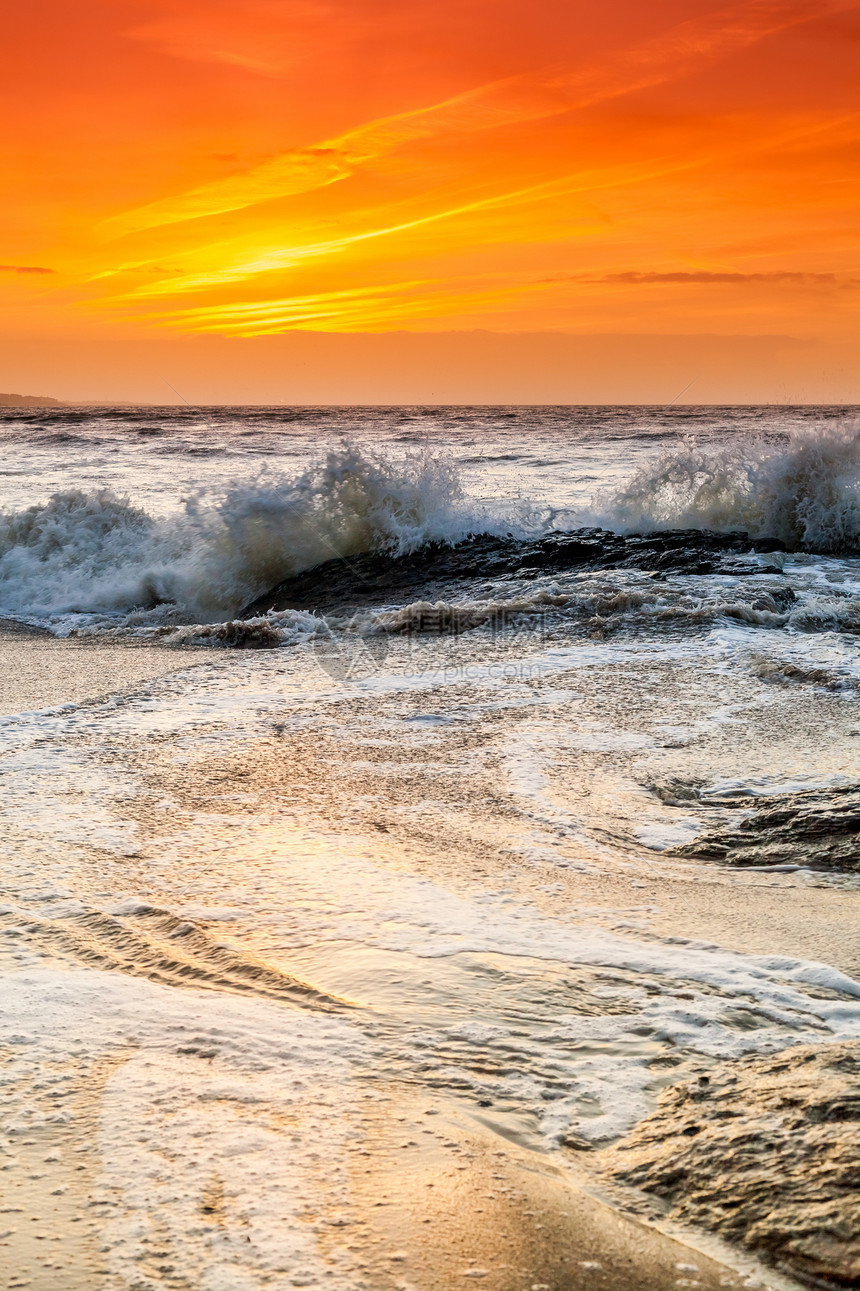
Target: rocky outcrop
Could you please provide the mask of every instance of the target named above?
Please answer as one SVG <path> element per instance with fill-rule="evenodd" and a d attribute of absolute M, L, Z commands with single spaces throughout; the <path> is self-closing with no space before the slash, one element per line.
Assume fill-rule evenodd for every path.
<path fill-rule="evenodd" d="M 240 618 L 253 618 L 273 610 L 300 609 L 327 612 L 393 601 L 445 599 L 478 580 L 510 577 L 526 579 L 555 571 L 629 568 L 648 571 L 656 575 L 729 573 L 736 574 L 782 573 L 780 568 L 749 559 L 752 547 L 763 553 L 785 550 L 778 540 L 751 541 L 746 532 L 716 533 L 693 529 L 624 536 L 592 527 L 567 533 L 554 532 L 531 542 L 481 533 L 453 544 L 429 543 L 414 552 L 400 556 L 377 552 L 330 560 L 284 581 L 242 610 Z M 787 604 L 795 598 L 787 589 Z"/>
<path fill-rule="evenodd" d="M 707 832 L 675 850 L 676 854 L 718 861 L 724 865 L 757 867 L 788 864 L 812 868 L 860 872 L 860 790 L 855 785 L 763 797 L 756 800 L 747 797 L 710 799 L 710 806 L 733 807 L 747 814 L 736 826 Z"/>
<path fill-rule="evenodd" d="M 662 1092 L 656 1113 L 639 1124 L 626 1139 L 599 1154 L 611 1178 L 662 1198 L 673 1218 L 712 1231 L 751 1250 L 766 1261 L 816 1285 L 860 1288 L 860 1040 L 828 1045 L 798 1047 L 775 1056 L 743 1058 Z"/>

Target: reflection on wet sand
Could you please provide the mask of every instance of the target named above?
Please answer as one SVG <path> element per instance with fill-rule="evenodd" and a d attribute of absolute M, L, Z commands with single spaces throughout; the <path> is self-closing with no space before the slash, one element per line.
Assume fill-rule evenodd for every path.
<path fill-rule="evenodd" d="M 321 1106 L 316 1099 L 269 1103 L 259 1085 L 225 1086 L 207 1054 L 186 1052 L 167 1073 L 152 1052 L 130 1050 L 96 1062 L 44 1064 L 28 1092 L 30 1113 L 8 1126 L 2 1169 L 15 1172 L 16 1188 L 3 1199 L 0 1268 L 5 1286 L 33 1291 L 87 1291 L 119 1285 L 197 1291 L 217 1268 L 226 1287 L 252 1269 L 262 1285 L 352 1288 L 359 1291 L 431 1291 L 478 1282 L 490 1291 L 589 1291 L 664 1291 L 667 1286 L 698 1286 L 703 1291 L 756 1285 L 789 1291 L 793 1283 L 769 1271 L 765 1276 L 752 1260 L 675 1237 L 597 1197 L 561 1156 L 536 1153 L 504 1138 L 453 1100 L 392 1083 L 363 1090 L 344 1086 L 340 1101 L 328 1101 L 327 1115 L 344 1116 L 347 1134 L 333 1159 L 331 1137 L 312 1134 Z M 131 1166 L 144 1171 L 141 1188 L 129 1190 Z M 311 1168 L 297 1176 L 294 1158 L 298 1152 Z M 194 1138 L 197 1159 L 188 1156 L 188 1134 Z"/>
<path fill-rule="evenodd" d="M 569 1163 L 558 1156 L 535 1155 L 483 1126 L 479 1115 L 465 1115 L 461 1104 L 392 1088 L 378 1117 L 365 1121 L 363 1147 L 353 1161 L 351 1183 L 356 1201 L 368 1218 L 362 1264 L 368 1285 L 383 1291 L 411 1288 L 420 1291 L 477 1284 L 491 1291 L 524 1291 L 536 1287 L 557 1291 L 664 1291 L 668 1287 L 694 1284 L 704 1291 L 744 1286 L 757 1270 L 753 1261 L 736 1260 L 733 1265 L 682 1243 L 597 1198 L 577 1180 Z M 792 1284 L 767 1274 L 774 1289 Z"/>
<path fill-rule="evenodd" d="M 67 1291 L 329 1287 L 336 1291 L 429 1291 L 476 1282 L 504 1291 L 664 1290 L 670 1286 L 790 1285 L 703 1244 L 695 1251 L 594 1195 L 593 1153 L 651 1111 L 661 1086 L 729 1057 L 845 1034 L 858 1025 L 857 987 L 837 970 L 853 967 L 858 891 L 847 875 L 741 873 L 677 855 L 678 829 L 702 829 L 721 801 L 672 804 L 653 790 L 679 775 L 715 783 L 764 763 L 789 769 L 785 745 L 822 750 L 821 769 L 843 776 L 851 715 L 839 694 L 774 701 L 760 678 L 735 681 L 735 704 L 726 706 L 720 669 L 592 646 L 559 646 L 517 672 L 491 671 L 505 652 L 491 641 L 478 679 L 384 673 L 353 689 L 333 682 L 299 651 L 252 659 L 223 655 L 103 703 L 11 720 L 2 768 L 20 787 L 3 805 L 10 855 L 0 951 L 16 1011 L 0 1021 L 10 1057 L 5 1076 L 14 1115 L 5 1177 L 20 1191 L 22 1215 L 0 1246 L 0 1269 L 32 1291 L 57 1291 L 49 1220 L 81 1224 L 69 1248 Z"/>

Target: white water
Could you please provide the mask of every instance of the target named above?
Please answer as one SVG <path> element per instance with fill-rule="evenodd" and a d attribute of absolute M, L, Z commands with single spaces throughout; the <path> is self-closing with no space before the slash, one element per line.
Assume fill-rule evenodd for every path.
<path fill-rule="evenodd" d="M 290 575 L 336 557 L 376 550 L 404 553 L 432 540 L 455 540 L 488 521 L 468 509 L 455 470 L 446 458 L 426 450 L 387 458 L 352 446 L 328 453 L 318 465 L 291 478 L 269 473 L 247 483 L 236 481 L 217 498 L 198 493 L 187 499 L 182 510 L 165 517 L 152 517 L 130 500 L 108 491 L 59 493 L 18 513 L 0 515 L 0 611 L 48 621 L 74 614 L 103 615 L 156 610 L 155 622 L 168 606 L 187 622 L 207 622 L 234 615 L 242 605 Z"/>
<path fill-rule="evenodd" d="M 154 457 L 141 477 L 150 500 L 160 489 L 160 504 L 150 511 L 138 501 L 139 444 L 125 476 L 111 472 L 126 490 L 73 488 L 0 515 L 0 613 L 43 624 L 62 634 L 77 626 L 100 630 L 155 628 L 163 624 L 210 624 L 232 618 L 243 606 L 285 578 L 335 557 L 375 551 L 404 554 L 432 540 L 453 541 L 475 532 L 526 534 L 598 523 L 620 532 L 686 527 L 749 532 L 752 537 L 777 537 L 789 547 L 851 552 L 860 549 L 860 432 L 845 423 L 796 428 L 788 443 L 741 435 L 721 438 L 712 424 L 704 441 L 685 441 L 656 453 L 651 439 L 633 438 L 627 460 L 641 463 L 624 483 L 617 464 L 595 476 L 592 446 L 564 440 L 563 428 L 550 424 L 544 448 L 559 453 L 555 474 L 566 502 L 550 505 L 531 492 L 522 453 L 483 453 L 493 466 L 468 466 L 461 450 L 343 445 L 327 450 L 292 475 L 277 458 L 261 472 L 258 463 L 238 463 L 170 504 L 172 472 Z M 794 618 L 854 628 L 859 608 L 832 605 L 826 594 L 820 609 L 800 610 Z M 185 472 L 196 460 L 196 445 L 185 445 Z M 20 498 L 21 483 L 11 472 L 7 491 Z M 494 500 L 481 491 L 491 483 L 503 490 Z M 607 445 L 608 458 L 619 455 L 619 442 Z M 537 596 L 552 597 L 552 589 L 536 588 Z"/>
<path fill-rule="evenodd" d="M 841 424 L 796 430 L 787 444 L 774 445 L 763 439 L 742 439 L 717 448 L 703 447 L 694 440 L 666 452 L 638 470 L 627 484 L 606 499 L 606 516 L 609 524 L 637 531 L 655 529 L 696 528 L 720 531 L 744 530 L 754 537 L 776 537 L 792 549 L 857 552 L 860 547 L 860 427 L 856 424 Z"/>

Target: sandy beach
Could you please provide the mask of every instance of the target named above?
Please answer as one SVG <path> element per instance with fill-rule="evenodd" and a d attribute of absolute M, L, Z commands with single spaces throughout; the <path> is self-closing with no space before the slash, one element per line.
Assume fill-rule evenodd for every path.
<path fill-rule="evenodd" d="M 428 1090 L 419 1094 L 393 1072 L 368 1101 L 344 1100 L 352 1144 L 343 1162 L 349 1207 L 340 1212 L 329 1181 L 305 1224 L 339 1239 L 346 1230 L 352 1273 L 373 1289 L 412 1287 L 424 1291 L 476 1282 L 504 1291 L 530 1287 L 656 1291 L 669 1285 L 760 1286 L 785 1291 L 799 1284 L 701 1232 L 647 1213 L 637 1193 L 609 1187 L 587 1152 L 543 1148 L 521 1120 Z M 480 815 L 487 807 L 467 796 L 449 822 L 450 838 L 425 840 L 403 824 L 415 795 L 406 752 L 402 778 L 385 766 L 387 793 L 374 792 L 366 745 L 352 749 L 353 771 L 341 739 L 336 760 L 316 721 L 291 742 L 286 762 L 282 734 L 176 764 L 176 747 L 161 740 L 144 752 L 145 803 L 169 790 L 178 813 L 216 812 L 222 823 L 256 822 L 286 797 L 316 816 L 321 827 L 347 827 L 351 841 L 362 827 L 376 865 L 459 892 L 503 882 L 515 899 L 544 909 L 555 919 L 575 918 L 585 904 L 599 923 L 615 926 L 625 905 L 648 911 L 648 927 L 661 938 L 679 933 L 756 954 L 821 956 L 848 973 L 856 970 L 857 891 L 807 887 L 799 904 L 794 876 L 654 875 L 649 865 L 619 875 L 559 874 L 556 866 L 513 862 Z M 8 1228 L 0 1252 L 9 1287 L 53 1288 L 59 1268 L 67 1291 L 113 1287 L 117 1264 L 105 1255 L 104 1228 L 112 1203 L 105 1189 L 104 1103 L 140 1047 L 131 1039 L 95 1063 L 68 1056 L 31 1076 L 29 1099 L 39 1107 L 47 1096 L 55 1114 L 20 1123 L 7 1140 L 23 1185 L 8 1195 L 2 1212 Z M 104 702 L 170 672 L 208 666 L 201 653 L 70 642 L 10 631 L 2 639 L 8 709 Z M 112 930 L 84 920 L 72 934 L 73 917 L 30 925 L 30 944 L 60 968 L 82 962 L 170 983 L 169 990 L 207 988 L 273 993 L 262 978 L 242 984 L 206 944 L 182 953 L 184 930 L 177 920 L 157 934 L 151 919 L 145 956 L 129 929 L 147 923 L 144 907 Z M 227 944 L 312 984 L 339 1011 L 339 1002 L 400 1006 L 392 969 L 345 947 L 309 944 L 284 959 L 229 925 L 213 923 L 199 896 L 196 926 L 205 936 L 230 931 Z M 157 819 L 137 800 L 145 845 L 113 866 L 112 886 L 144 890 L 154 912 L 176 903 L 172 883 L 142 870 L 176 820 Z M 181 1158 L 176 1165 L 200 1232 L 218 1232 L 227 1181 L 214 1162 L 192 1181 Z M 162 1256 L 154 1247 L 139 1266 L 147 1285 L 196 1286 L 193 1258 L 185 1271 L 169 1241 Z M 274 1124 L 266 1110 L 269 1186 L 278 1189 L 278 1136 L 305 1132 L 300 1113 Z M 377 820 L 361 825 L 354 812 L 358 775 Z M 343 1243 L 336 1241 L 329 1257 L 337 1276 L 343 1275 Z M 172 968 L 165 952 L 172 936 L 176 945 Z M 410 994 L 409 967 L 399 993 Z M 95 852 L 85 869 L 104 864 Z M 7 1094 L 27 1095 L 14 1081 Z"/>
<path fill-rule="evenodd" d="M 184 666 L 189 666 L 200 658 L 194 651 L 160 652 L 123 642 L 113 646 L 98 642 L 59 640 L 50 634 L 10 620 L 0 620 L 0 715 L 8 715 L 72 704 L 94 699 Z"/>

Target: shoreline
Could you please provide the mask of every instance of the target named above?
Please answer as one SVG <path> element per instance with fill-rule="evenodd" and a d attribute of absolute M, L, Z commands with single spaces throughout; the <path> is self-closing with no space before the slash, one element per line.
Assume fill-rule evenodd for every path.
<path fill-rule="evenodd" d="M 663 1291 L 671 1285 L 694 1285 L 702 1291 L 758 1287 L 762 1291 L 801 1291 L 803 1283 L 708 1234 L 652 1213 L 645 1218 L 639 1195 L 579 1167 L 568 1153 L 538 1153 L 505 1139 L 452 1099 L 390 1084 L 368 1108 L 349 1115 L 353 1145 L 344 1158 L 350 1198 L 347 1212 L 333 1204 L 317 1209 L 322 1263 L 372 1291 L 394 1291 L 405 1286 L 424 1291 L 478 1284 L 494 1291 L 516 1291 L 537 1285 L 559 1291 Z M 62 1106 L 72 1130 L 45 1125 L 11 1133 L 10 1143 L 29 1168 L 29 1180 L 1 1210 L 0 1271 L 10 1288 L 53 1291 L 60 1269 L 64 1291 L 93 1291 L 113 1285 L 128 1257 L 104 1244 L 102 1228 L 110 1202 L 99 1157 L 101 1110 L 111 1078 L 134 1054 L 133 1049 L 104 1061 L 84 1079 L 74 1066 L 62 1073 L 79 1088 Z M 225 1222 L 231 1183 L 215 1173 L 198 1196 L 188 1198 L 213 1234 Z M 343 1268 L 342 1233 L 349 1234 L 349 1269 Z M 141 1272 L 159 1262 L 141 1251 Z M 318 1285 L 315 1277 L 291 1285 Z"/>
<path fill-rule="evenodd" d="M 703 1291 L 758 1285 L 771 1291 L 798 1291 L 801 1283 L 704 1233 L 653 1214 L 644 1220 L 637 1193 L 608 1186 L 578 1152 L 541 1150 L 512 1138 L 503 1114 L 483 1113 L 429 1087 L 423 1092 L 379 1081 L 380 1094 L 368 1112 L 343 1114 L 351 1132 L 342 1159 L 351 1179 L 352 1217 L 322 1208 L 315 1216 L 321 1249 L 341 1260 L 340 1229 L 345 1226 L 371 1291 L 395 1291 L 406 1284 L 427 1291 L 479 1282 L 491 1291 L 517 1291 L 537 1285 L 559 1291 L 662 1291 L 668 1284 L 697 1284 Z M 763 939 L 758 953 L 802 955 L 808 949 L 831 947 L 826 961 L 851 971 L 850 931 L 860 892 L 853 888 L 801 889 L 793 876 L 728 874 L 702 863 L 686 863 L 685 872 L 655 876 L 652 865 L 611 873 L 569 872 L 534 858 L 515 861 L 490 833 L 479 842 L 481 813 L 475 815 L 472 840 L 455 832 L 444 846 L 416 830 L 412 816 L 398 817 L 394 781 L 389 777 L 383 829 L 373 834 L 370 821 L 361 822 L 362 835 L 381 868 L 432 880 L 452 892 L 476 891 L 503 878 L 514 899 L 533 904 L 555 919 L 576 918 L 579 905 L 605 906 L 608 918 L 632 903 L 650 907 L 651 933 L 669 938 L 680 929 L 750 953 L 753 930 Z M 149 746 L 137 766 L 154 801 L 170 797 L 180 812 L 213 813 L 241 825 L 288 787 L 302 801 L 301 782 L 330 781 L 331 801 L 318 801 L 314 810 L 333 827 L 349 833 L 358 822 L 339 819 L 336 804 L 353 800 L 348 761 L 359 758 L 365 791 L 369 790 L 367 753 L 360 741 L 340 749 L 339 763 L 311 724 L 307 737 L 292 736 L 285 765 L 283 739 L 228 741 L 177 761 L 171 740 Z M 3 702 L 27 704 L 25 711 L 91 702 L 166 674 L 213 661 L 212 651 L 61 639 L 0 625 L 0 663 L 4 664 Z M 103 1117 L 101 1095 L 73 1064 L 68 1075 L 83 1091 L 61 1155 L 85 1164 L 59 1203 L 46 1182 L 21 1195 L 43 1224 L 51 1210 L 70 1233 L 69 1192 L 88 1205 L 100 1171 L 91 1144 L 89 1164 L 80 1156 L 82 1132 Z M 148 871 L 146 852 L 158 855 L 160 834 L 175 824 L 140 812 L 146 849 L 112 861 L 110 867 L 151 888 L 161 881 Z M 98 1250 L 98 1219 L 77 1245 L 80 1281 L 67 1277 L 68 1291 L 94 1291 L 114 1275 Z M 228 1223 L 228 1177 L 186 1199 L 215 1231 Z M 56 1149 L 49 1124 L 30 1145 L 31 1181 L 70 1171 L 67 1162 L 46 1168 Z M 54 1291 L 55 1273 L 45 1268 L 44 1248 L 28 1240 L 21 1249 L 32 1266 L 31 1291 Z M 151 963 L 123 963 L 123 942 L 116 961 L 91 960 L 105 978 L 155 977 Z M 211 936 L 215 955 L 245 939 L 207 921 L 205 904 L 199 919 Z M 75 952 L 58 962 L 70 987 L 94 970 Z M 337 981 L 327 982 L 323 945 L 308 948 L 318 966 L 312 984 L 337 992 Z M 309 1131 L 300 1114 L 298 1120 L 283 1119 L 277 1133 Z M 141 1065 L 146 1056 L 129 1040 L 128 1065 Z M 169 991 L 182 990 L 186 966 L 180 968 Z M 165 872 L 165 902 L 169 905 L 172 874 Z M 72 932 L 74 918 L 50 916 Z M 411 802 L 417 789 L 412 781 L 403 790 Z M 93 855 L 93 874 L 107 862 Z M 248 1112 L 249 1132 L 258 1124 Z"/>

